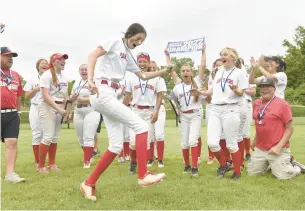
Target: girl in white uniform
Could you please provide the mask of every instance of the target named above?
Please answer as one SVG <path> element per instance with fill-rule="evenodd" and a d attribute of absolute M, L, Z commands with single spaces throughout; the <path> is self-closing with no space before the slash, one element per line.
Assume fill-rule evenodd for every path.
<path fill-rule="evenodd" d="M 121 139 L 122 123 L 134 131 L 136 135 L 135 142 L 135 146 L 137 155 L 138 173 L 138 184 L 141 186 L 149 186 L 159 182 L 165 177 L 165 173 L 153 174 L 147 171 L 147 144 L 148 128 L 146 123 L 137 115 L 127 107 L 117 100 L 116 94 L 115 90 L 119 89 L 119 83 L 125 76 L 126 70 L 134 73 L 143 80 L 147 80 L 163 75 L 166 71 L 150 72 L 143 72 L 139 69 L 135 60 L 132 55 L 130 50 L 142 44 L 146 37 L 146 31 L 142 25 L 135 23 L 130 26 L 127 30 L 124 37 L 119 39 L 101 44 L 93 51 L 89 57 L 88 66 L 88 83 L 92 91 L 98 94 L 90 96 L 90 100 L 91 104 L 96 111 L 102 113 L 109 138 L 109 149 L 104 153 L 92 174 L 82 183 L 80 188 L 86 198 L 94 201 L 96 200 L 95 191 L 95 184 L 100 176 L 108 167 L 119 153 L 121 152 L 123 144 Z M 99 67 L 94 71 L 96 62 L 99 57 Z M 171 68 L 167 70 L 169 72 Z M 95 84 L 93 81 L 95 78 Z"/>
<path fill-rule="evenodd" d="M 164 142 L 164 133 L 166 117 L 166 111 L 164 105 L 164 94 L 163 92 L 162 101 L 159 111 L 158 118 L 158 119 L 155 123 L 155 136 L 156 144 L 152 144 L 155 146 L 150 148 L 153 152 L 150 153 L 154 154 L 154 152 L 156 152 L 155 155 L 158 161 L 158 166 L 159 168 L 163 168 L 164 166 L 164 160 L 163 162 L 164 154 L 164 147 L 165 149 Z M 157 71 L 158 69 L 158 67 L 155 61 L 151 61 L 150 64 L 150 71 Z M 160 83 L 164 84 L 162 86 L 167 87 L 163 78 L 160 78 Z"/>
<path fill-rule="evenodd" d="M 208 90 L 203 90 L 193 89 L 192 94 L 196 95 L 200 94 L 205 96 L 212 95 L 212 106 L 210 115 L 208 121 L 208 145 L 215 155 L 220 164 L 220 166 L 217 171 L 217 177 L 223 177 L 228 170 L 224 155 L 219 144 L 222 129 L 225 136 L 227 147 L 230 150 L 234 167 L 234 172 L 232 176 L 233 179 L 239 179 L 240 177 L 241 154 L 239 150 L 237 142 L 240 120 L 240 113 L 238 104 L 244 93 L 244 91 L 248 86 L 247 80 L 245 72 L 235 67 L 235 63 L 238 58 L 238 55 L 235 49 L 229 48 L 224 48 L 221 52 L 221 58 L 223 63 L 223 67 L 219 69 L 214 78 L 212 88 Z"/>
<path fill-rule="evenodd" d="M 94 138 L 97 134 L 97 130 L 100 120 L 100 114 L 94 110 L 91 106 L 89 101 L 89 97 L 91 94 L 88 83 L 87 66 L 84 64 L 79 67 L 79 73 L 81 78 L 74 83 L 70 97 L 71 101 L 75 104 L 73 121 L 74 125 L 77 135 L 79 143 L 82 148 L 84 154 L 83 157 L 83 164 L 84 168 L 90 168 L 90 164 L 91 164 L 90 160 L 92 156 L 94 149 Z"/>
<path fill-rule="evenodd" d="M 65 103 L 68 97 L 68 81 L 61 72 L 64 70 L 65 64 L 65 60 L 68 59 L 68 55 L 56 53 L 52 55 L 50 59 L 49 66 L 50 70 L 45 71 L 40 78 L 41 97 L 40 97 L 38 105 L 38 113 L 43 132 L 43 138 L 40 144 L 39 149 L 39 164 L 37 170 L 40 173 L 48 173 L 49 170 L 57 172 L 61 170 L 61 169 L 57 167 L 55 160 L 57 148 L 57 141 L 59 136 L 59 132 L 61 127 L 61 122 L 62 116 L 66 116 L 66 112 L 64 108 Z M 49 161 L 48 170 L 45 166 L 46 154 L 49 154 Z"/>
<path fill-rule="evenodd" d="M 201 81 L 204 81 L 204 74 L 206 66 L 206 46 L 207 45 L 203 44 L 202 51 L 201 64 L 200 69 L 198 75 L 198 76 Z M 200 157 L 201 155 L 202 141 L 200 136 L 198 139 L 198 164 L 200 164 Z M 171 76 L 173 79 L 176 85 L 182 82 L 180 78 L 178 77 L 177 73 L 173 71 L 171 74 Z M 170 55 L 167 50 L 164 51 L 166 56 L 166 61 L 168 65 L 171 65 L 171 60 Z"/>
<path fill-rule="evenodd" d="M 160 108 L 163 96 L 163 94 L 166 90 L 165 83 L 162 82 L 160 77 L 144 81 L 135 75 L 128 77 L 126 84 L 126 95 L 123 102 L 126 106 L 130 101 L 132 95 L 132 100 L 131 104 L 133 105 L 132 110 L 144 120 L 148 126 L 148 158 L 147 166 L 151 167 L 153 163 L 153 147 L 154 147 L 153 143 L 155 139 L 155 122 L 157 121 Z M 138 67 L 144 72 L 149 72 L 150 56 L 146 53 L 139 53 L 137 57 Z M 135 150 L 135 136 L 134 132 L 130 129 L 130 147 L 131 151 Z M 132 157 L 131 158 L 130 169 L 129 171 L 132 175 L 135 171 L 136 163 L 134 162 L 136 158 L 134 157 L 135 153 L 131 153 Z"/>
<path fill-rule="evenodd" d="M 30 98 L 31 107 L 30 105 L 29 120 L 32 131 L 32 145 L 34 156 L 35 163 L 36 167 L 38 166 L 39 156 L 39 146 L 41 142 L 43 137 L 43 133 L 42 128 L 40 124 L 38 113 L 38 102 L 41 95 L 39 84 L 40 77 L 47 68 L 48 65 L 48 61 L 44 59 L 39 59 L 36 64 L 36 68 L 38 72 L 37 77 L 30 77 L 30 78 L 26 83 L 23 89 L 25 92 L 25 99 L 29 100 Z"/>
<path fill-rule="evenodd" d="M 171 97 L 176 101 L 180 111 L 180 118 L 181 122 L 180 126 L 181 144 L 185 167 L 184 168 L 184 173 L 187 173 L 191 171 L 191 176 L 198 176 L 198 161 L 199 153 L 198 140 L 201 134 L 201 128 L 202 124 L 203 114 L 202 104 L 204 99 L 201 97 L 195 96 L 191 96 L 190 91 L 193 87 L 196 88 L 200 87 L 204 84 L 202 80 L 199 76 L 193 77 L 193 73 L 191 67 L 186 65 L 181 67 L 181 71 L 182 83 L 176 84 L 172 91 Z M 192 161 L 192 168 L 189 160 L 190 153 L 190 149 L 191 147 Z"/>

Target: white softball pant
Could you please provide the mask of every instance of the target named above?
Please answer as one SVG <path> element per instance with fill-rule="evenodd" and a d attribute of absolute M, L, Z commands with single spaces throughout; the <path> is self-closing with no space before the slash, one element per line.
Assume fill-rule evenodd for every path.
<path fill-rule="evenodd" d="M 150 143 L 155 141 L 155 134 L 154 132 L 155 130 L 155 125 L 151 123 L 151 115 L 153 114 L 154 108 L 146 109 L 139 109 L 135 107 L 132 108 L 132 109 L 136 115 L 138 115 L 141 119 L 145 121 L 148 128 L 148 144 L 147 149 L 151 148 L 150 147 Z M 134 131 L 132 130 L 130 130 L 130 148 L 134 150 L 135 150 L 135 137 L 136 135 Z"/>
<path fill-rule="evenodd" d="M 242 133 L 243 138 L 250 138 L 250 133 L 252 120 L 253 118 L 252 116 L 253 112 L 253 108 L 251 100 L 249 103 L 247 100 L 247 106 L 246 104 L 247 109 L 246 116 L 246 121 L 243 128 L 243 135 Z"/>
<path fill-rule="evenodd" d="M 123 125 L 123 142 L 129 142 L 130 140 L 130 136 L 129 133 L 130 135 L 130 130 L 127 126 Z"/>
<path fill-rule="evenodd" d="M 31 104 L 29 115 L 29 119 L 30 125 L 32 132 L 32 145 L 40 145 L 41 142 L 43 138 L 43 133 L 39 118 L 38 111 L 38 105 L 34 104 Z"/>
<path fill-rule="evenodd" d="M 57 143 L 58 140 L 61 127 L 61 122 L 62 116 L 45 102 L 41 102 L 38 106 L 38 111 L 40 123 L 43 131 L 43 136 L 42 143 L 49 146 L 52 143 Z M 60 107 L 64 107 L 64 104 L 59 104 Z"/>
<path fill-rule="evenodd" d="M 190 147 L 197 146 L 199 137 L 201 136 L 201 128 L 202 124 L 203 114 L 202 108 L 200 108 L 197 112 L 193 113 L 181 113 L 181 118 L 180 116 L 181 121 L 179 129 L 180 129 L 181 143 L 182 150 L 183 149 L 189 149 Z"/>
<path fill-rule="evenodd" d="M 94 147 L 94 138 L 97 132 L 97 128 L 99 124 L 100 118 L 100 114 L 94 110 L 91 106 L 87 106 L 89 107 L 85 107 L 79 108 L 75 107 L 74 112 L 74 117 L 73 119 L 74 127 L 76 131 L 78 139 L 80 146 L 89 147 Z"/>
<path fill-rule="evenodd" d="M 211 109 L 213 105 L 211 104 L 206 104 L 205 114 L 206 120 L 206 125 L 208 125 L 208 121 L 211 111 Z M 223 131 L 223 129 L 221 133 L 220 139 L 225 139 Z"/>
<path fill-rule="evenodd" d="M 155 123 L 155 135 L 156 141 L 164 141 L 164 133 L 166 117 L 166 111 L 164 105 L 161 105 L 158 116 L 158 120 Z"/>
<path fill-rule="evenodd" d="M 104 121 L 105 126 L 108 133 L 109 141 L 109 151 L 118 154 L 122 151 L 123 147 L 123 142 L 121 133 L 123 129 L 123 125 L 133 130 L 135 134 L 141 134 L 147 132 L 148 130 L 147 124 L 142 119 L 126 106 L 121 103 L 121 102 L 117 100 L 116 94 L 114 89 L 107 85 L 102 84 L 98 81 L 95 82 L 98 86 L 99 96 L 95 95 L 90 95 L 90 103 L 95 110 L 103 115 Z"/>
<path fill-rule="evenodd" d="M 225 105 L 212 105 L 211 110 L 208 121 L 208 128 L 207 132 L 208 144 L 212 152 L 217 152 L 221 150 L 219 143 L 222 130 L 223 130 L 226 141 L 227 147 L 232 154 L 239 150 L 237 142 L 240 120 L 240 112 L 238 104 L 229 104 Z"/>
<path fill-rule="evenodd" d="M 239 131 L 237 141 L 239 142 L 243 141 L 243 136 L 244 128 L 247 118 L 248 107 L 247 106 L 247 101 L 244 97 L 238 104 L 240 112 L 240 118 Z"/>

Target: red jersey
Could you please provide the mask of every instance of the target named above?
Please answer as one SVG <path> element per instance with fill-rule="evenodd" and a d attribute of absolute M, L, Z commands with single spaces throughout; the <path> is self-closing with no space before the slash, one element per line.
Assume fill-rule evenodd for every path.
<path fill-rule="evenodd" d="M 1 87 L 1 109 L 16 109 L 17 107 L 17 97 L 21 96 L 23 93 L 22 85 L 20 75 L 16 72 L 12 70 L 11 71 L 12 78 L 9 85 L 6 82 L 6 78 L 1 72 L 1 79 L 0 83 Z M 10 76 L 10 71 L 8 70 L 1 70 L 7 75 L 5 76 Z"/>
<path fill-rule="evenodd" d="M 255 120 L 256 134 L 256 142 L 255 146 L 262 150 L 270 150 L 274 146 L 278 144 L 283 136 L 286 129 L 285 126 L 289 121 L 292 121 L 292 116 L 291 109 L 289 105 L 285 100 L 275 97 L 271 103 L 270 103 L 266 109 L 262 120 L 260 125 L 259 123 L 258 114 L 262 111 L 265 106 L 268 102 L 263 102 L 260 111 L 259 110 L 261 99 L 255 100 L 253 104 L 253 119 Z M 289 140 L 284 147 L 289 148 L 290 145 Z"/>

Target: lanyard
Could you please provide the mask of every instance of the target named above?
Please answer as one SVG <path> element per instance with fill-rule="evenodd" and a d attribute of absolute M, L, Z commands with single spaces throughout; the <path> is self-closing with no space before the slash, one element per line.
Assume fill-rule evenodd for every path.
<path fill-rule="evenodd" d="M 87 84 L 88 80 L 86 80 L 84 84 L 83 84 L 81 88 L 80 87 L 82 80 L 80 80 L 78 87 L 77 86 L 76 91 L 78 96 L 80 92 L 83 87 Z M 79 88 L 80 88 L 80 89 L 79 90 Z M 77 93 L 77 91 L 78 91 L 78 92 Z"/>
<path fill-rule="evenodd" d="M 58 83 L 58 90 L 59 92 L 62 88 L 62 85 L 61 87 L 60 82 L 56 74 L 56 78 Z"/>
<path fill-rule="evenodd" d="M 146 82 L 145 87 L 143 92 L 142 84 L 140 78 L 139 79 L 139 83 L 141 90 L 142 95 L 144 96 L 147 88 L 148 80 L 146 80 Z"/>
<path fill-rule="evenodd" d="M 225 92 L 225 87 L 228 79 L 231 74 L 235 69 L 235 68 L 232 70 L 231 71 L 227 77 L 223 85 L 223 77 L 225 70 L 223 72 L 221 80 L 221 85 L 220 83 L 222 91 L 223 92 Z"/>
<path fill-rule="evenodd" d="M 184 85 L 184 83 L 182 83 L 182 85 L 184 96 L 185 101 L 187 108 L 189 106 L 190 102 L 191 95 L 189 92 L 188 100 L 186 99 L 186 95 Z M 192 88 L 192 83 L 191 85 L 191 90 Z"/>
<path fill-rule="evenodd" d="M 126 45 L 122 37 L 122 41 L 125 47 L 128 52 L 126 53 L 129 53 L 136 65 L 138 66 L 137 62 L 134 58 L 133 55 L 130 50 Z"/>
<path fill-rule="evenodd" d="M 9 85 L 11 83 L 12 79 L 12 73 L 10 69 L 9 71 L 9 76 L 8 76 L 4 73 L 2 69 L 1 70 L 1 74 L 5 76 L 5 82 Z"/>
<path fill-rule="evenodd" d="M 261 120 L 262 120 L 265 113 L 265 111 L 266 109 L 273 100 L 275 97 L 275 95 L 265 106 L 262 111 L 262 113 L 260 113 L 260 112 L 262 105 L 262 98 L 261 98 L 258 114 L 258 119 Z"/>

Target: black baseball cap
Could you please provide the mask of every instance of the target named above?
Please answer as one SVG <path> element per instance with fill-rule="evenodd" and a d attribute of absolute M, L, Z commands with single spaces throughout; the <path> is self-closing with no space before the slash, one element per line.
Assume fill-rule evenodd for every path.
<path fill-rule="evenodd" d="M 19 55 L 15 52 L 13 52 L 7 47 L 1 47 L 1 55 L 12 55 L 12 57 L 16 57 Z"/>
<path fill-rule="evenodd" d="M 264 85 L 269 85 L 275 87 L 275 83 L 273 79 L 271 78 L 265 78 L 265 77 L 261 79 L 259 85 L 259 86 Z"/>

